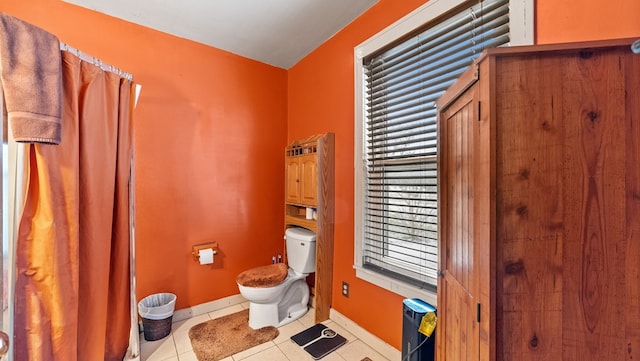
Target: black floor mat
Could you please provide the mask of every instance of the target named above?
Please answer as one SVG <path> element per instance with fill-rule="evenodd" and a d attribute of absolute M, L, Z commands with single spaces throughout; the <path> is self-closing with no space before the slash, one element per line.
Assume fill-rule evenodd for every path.
<path fill-rule="evenodd" d="M 346 343 L 346 338 L 330 330 L 324 332 L 332 337 L 325 337 L 321 338 L 323 331 L 328 327 L 320 323 L 313 326 L 291 337 L 291 340 L 302 347 L 316 360 L 320 359 Z"/>

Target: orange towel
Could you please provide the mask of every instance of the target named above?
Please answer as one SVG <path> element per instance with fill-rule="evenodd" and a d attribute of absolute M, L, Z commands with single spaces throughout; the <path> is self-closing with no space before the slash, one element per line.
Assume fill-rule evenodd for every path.
<path fill-rule="evenodd" d="M 61 140 L 61 113 L 62 91 L 61 56 L 59 40 L 53 35 L 37 27 L 5 14 L 0 14 L 0 64 L 1 72 L 0 76 L 4 93 L 5 104 L 14 139 L 20 142 L 33 142 L 49 144 L 59 144 Z"/>

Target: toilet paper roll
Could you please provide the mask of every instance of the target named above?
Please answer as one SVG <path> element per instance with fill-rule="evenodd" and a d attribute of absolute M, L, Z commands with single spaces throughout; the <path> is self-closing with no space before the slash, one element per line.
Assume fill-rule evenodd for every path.
<path fill-rule="evenodd" d="M 201 265 L 212 264 L 214 263 L 214 253 L 213 249 L 209 248 L 205 248 L 207 249 L 202 249 L 198 251 L 199 257 L 199 262 Z"/>
<path fill-rule="evenodd" d="M 306 210 L 306 218 L 307 220 L 311 220 L 312 218 L 313 212 L 313 208 L 307 207 Z"/>

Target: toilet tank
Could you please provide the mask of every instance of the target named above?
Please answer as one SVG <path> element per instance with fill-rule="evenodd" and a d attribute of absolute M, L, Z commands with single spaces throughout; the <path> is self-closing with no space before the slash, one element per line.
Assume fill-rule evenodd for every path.
<path fill-rule="evenodd" d="M 286 229 L 285 235 L 286 239 L 287 260 L 288 260 L 289 267 L 298 273 L 307 274 L 315 272 L 316 254 L 316 236 L 314 232 L 303 228 L 294 227 Z"/>

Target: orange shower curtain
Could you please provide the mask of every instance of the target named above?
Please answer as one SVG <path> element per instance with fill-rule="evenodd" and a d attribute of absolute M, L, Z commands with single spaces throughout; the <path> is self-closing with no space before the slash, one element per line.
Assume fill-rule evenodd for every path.
<path fill-rule="evenodd" d="M 127 350 L 130 329 L 129 226 L 128 190 L 132 148 L 132 82 L 83 61 L 71 53 L 63 52 L 63 99 L 62 140 L 60 145 L 30 145 L 29 183 L 17 243 L 17 270 L 14 331 L 14 355 L 16 361 L 69 361 L 122 360 Z"/>

